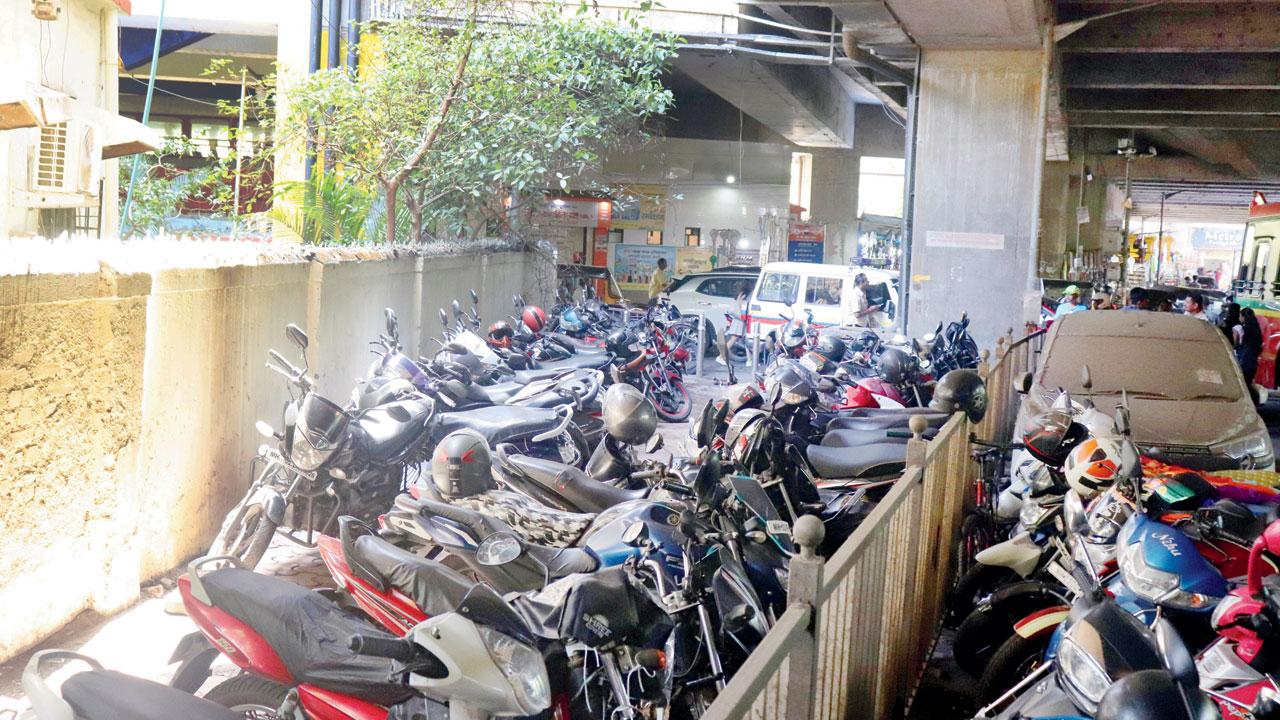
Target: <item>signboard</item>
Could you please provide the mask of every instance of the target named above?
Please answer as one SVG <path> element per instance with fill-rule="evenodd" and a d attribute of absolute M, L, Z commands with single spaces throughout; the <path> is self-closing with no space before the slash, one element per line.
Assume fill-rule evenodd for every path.
<path fill-rule="evenodd" d="M 1087 206 L 1078 206 L 1076 212 L 1076 222 L 1080 225 L 1086 224 L 1090 222 L 1090 214 Z"/>
<path fill-rule="evenodd" d="M 611 205 L 609 201 L 590 198 L 550 197 L 540 206 L 534 210 L 532 220 L 533 225 L 581 228 L 607 228 L 609 224 Z"/>
<path fill-rule="evenodd" d="M 1232 252 L 1240 251 L 1243 241 L 1243 230 L 1237 227 L 1224 228 L 1202 227 L 1191 227 L 1190 232 L 1190 239 L 1193 248 L 1199 250 L 1220 250 Z"/>
<path fill-rule="evenodd" d="M 619 287 L 625 291 L 647 290 L 650 280 L 659 258 L 667 259 L 669 274 L 677 261 L 677 247 L 671 246 L 623 244 L 612 244 L 610 248 L 612 255 L 612 274 Z"/>
<path fill-rule="evenodd" d="M 712 250 L 708 248 L 679 248 L 676 253 L 675 276 L 681 276 L 693 273 L 708 272 L 713 269 L 711 262 Z"/>
<path fill-rule="evenodd" d="M 1005 246 L 1005 236 L 1001 234 L 967 233 L 957 232 L 927 231 L 926 236 L 926 245 L 932 247 L 942 247 L 987 250 L 1003 250 Z"/>
<path fill-rule="evenodd" d="M 623 185 L 614 196 L 611 211 L 611 227 L 617 229 L 637 229 L 663 231 L 665 225 L 665 213 L 668 188 L 664 185 L 641 184 Z"/>
<path fill-rule="evenodd" d="M 825 231 L 825 225 L 814 223 L 790 223 L 788 229 L 787 261 L 795 262 L 822 263 L 824 259 Z"/>

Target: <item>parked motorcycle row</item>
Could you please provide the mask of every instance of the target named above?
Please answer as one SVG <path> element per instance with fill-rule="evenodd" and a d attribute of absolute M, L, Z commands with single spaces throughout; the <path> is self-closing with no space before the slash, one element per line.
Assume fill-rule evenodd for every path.
<path fill-rule="evenodd" d="M 1113 418 L 1063 392 L 1048 411 L 1025 421 L 1013 445 L 986 447 L 976 452 L 984 467 L 1001 467 L 1007 455 L 1012 472 L 1004 483 L 977 482 L 977 509 L 964 528 L 970 540 L 976 526 L 989 523 L 1006 539 L 961 547 L 963 573 L 949 599 L 956 662 L 978 681 L 979 717 L 1022 718 L 1280 718 L 1280 687 L 1276 683 L 1280 596 L 1274 592 L 1280 547 L 1276 474 L 1268 471 L 1191 471 L 1141 456 L 1130 437 L 1127 400 L 1122 396 Z"/>

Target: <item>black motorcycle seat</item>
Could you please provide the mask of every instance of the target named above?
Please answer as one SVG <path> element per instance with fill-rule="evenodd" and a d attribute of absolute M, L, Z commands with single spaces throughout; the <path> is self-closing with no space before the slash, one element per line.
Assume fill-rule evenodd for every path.
<path fill-rule="evenodd" d="M 553 378 L 567 370 L 577 369 L 572 367 L 553 367 L 549 368 L 514 371 L 515 382 L 522 385 L 526 385 L 532 382 Z"/>
<path fill-rule="evenodd" d="M 935 428 L 940 427 L 945 423 L 949 416 L 941 413 L 919 413 L 909 414 L 893 413 L 885 415 L 859 416 L 854 417 L 843 414 L 832 419 L 826 428 L 828 432 L 838 430 L 897 430 L 908 431 L 910 418 L 916 415 L 925 417 L 929 427 Z"/>
<path fill-rule="evenodd" d="M 372 570 L 383 582 L 405 594 L 429 617 L 454 611 L 476 584 L 458 572 L 438 562 L 424 558 L 397 547 L 375 535 L 363 535 L 354 541 L 353 550 L 364 568 Z"/>
<path fill-rule="evenodd" d="M 842 430 L 828 431 L 821 441 L 822 447 L 860 447 L 878 444 L 905 445 L 909 438 L 903 437 L 892 437 L 887 435 L 887 431 L 882 429 L 872 429 L 868 430 Z"/>
<path fill-rule="evenodd" d="M 594 479 L 581 469 L 558 462 L 522 455 L 510 455 L 505 458 L 507 467 L 552 493 L 563 498 L 582 512 L 597 513 L 626 501 L 642 499 L 648 495 L 649 489 L 626 490 Z"/>
<path fill-rule="evenodd" d="M 937 411 L 927 407 L 905 407 L 903 408 L 858 408 L 840 411 L 843 417 L 856 418 L 874 418 L 903 417 L 909 420 L 910 416 L 917 415 L 936 415 Z"/>
<path fill-rule="evenodd" d="M 494 405 L 501 405 L 524 389 L 525 385 L 517 382 L 508 382 L 485 386 L 472 384 L 467 387 L 467 400 Z"/>
<path fill-rule="evenodd" d="M 558 370 L 583 368 L 594 369 L 600 369 L 612 361 L 613 357 L 609 352 L 586 354 L 581 353 L 557 360 L 538 360 L 539 367 L 543 370 Z M 521 373 L 517 373 L 517 380 L 519 380 Z"/>
<path fill-rule="evenodd" d="M 587 342 L 564 333 L 556 333 L 555 338 L 566 343 L 572 347 L 579 353 L 593 353 L 591 352 L 601 353 L 605 352 L 604 348 L 600 345 Z"/>
<path fill-rule="evenodd" d="M 397 456 L 421 436 L 432 411 L 432 404 L 421 400 L 400 400 L 364 411 L 356 421 L 364 436 L 363 450 L 371 460 L 385 462 Z"/>
<path fill-rule="evenodd" d="M 62 697 L 73 709 L 77 718 L 84 720 L 171 720 L 178 717 L 187 720 L 240 720 L 243 715 L 215 703 L 162 684 L 108 670 L 93 670 L 75 674 L 62 685 Z"/>
<path fill-rule="evenodd" d="M 905 458 L 906 446 L 899 444 L 877 444 L 852 448 L 809 445 L 806 452 L 809 461 L 819 476 L 824 479 L 861 479 L 894 475 L 900 474 L 905 467 Z"/>
<path fill-rule="evenodd" d="M 334 603 L 321 595 L 288 581 L 237 568 L 223 568 L 200 577 L 211 604 L 247 625 L 263 638 L 277 654 L 297 683 L 313 685 L 382 705 L 394 705 L 414 696 L 408 687 L 392 681 L 392 660 L 355 654 L 347 648 L 348 639 L 355 634 L 391 639 L 391 635 L 345 613 Z"/>
<path fill-rule="evenodd" d="M 485 438 L 490 446 L 514 440 L 519 437 L 535 435 L 556 428 L 562 420 L 561 415 L 551 409 L 497 405 L 440 414 L 433 433 L 433 440 L 438 441 L 451 432 L 464 429 L 473 430 Z"/>

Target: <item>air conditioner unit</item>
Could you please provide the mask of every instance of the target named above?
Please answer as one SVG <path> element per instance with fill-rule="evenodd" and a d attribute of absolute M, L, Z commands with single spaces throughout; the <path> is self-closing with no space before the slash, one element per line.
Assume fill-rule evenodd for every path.
<path fill-rule="evenodd" d="M 33 193 L 77 194 L 93 197 L 98 196 L 102 172 L 102 153 L 103 131 L 97 124 L 73 118 L 61 123 L 47 124 L 40 128 L 37 142 L 30 149 L 30 163 L 28 175 L 28 190 Z"/>

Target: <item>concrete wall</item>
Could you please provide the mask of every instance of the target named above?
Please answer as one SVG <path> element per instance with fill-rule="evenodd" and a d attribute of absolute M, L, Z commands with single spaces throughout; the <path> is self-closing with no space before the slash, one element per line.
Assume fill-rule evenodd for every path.
<path fill-rule="evenodd" d="M 940 320 L 954 320 L 963 309 L 971 313 L 973 334 L 981 347 L 990 346 L 998 334 L 1022 328 L 1022 307 L 1029 280 L 1041 63 L 1040 51 L 925 51 L 921 62 L 911 269 L 910 334 L 924 334 Z M 984 239 L 974 235 L 1000 236 L 1003 240 L 990 249 L 979 248 Z M 969 236 L 947 236 L 940 233 L 965 233 Z"/>
<path fill-rule="evenodd" d="M 323 392 L 342 404 L 371 359 L 367 343 L 382 330 L 382 308 L 396 308 L 408 347 L 435 348 L 425 337 L 439 333 L 435 310 L 474 287 L 482 298 L 481 313 L 487 320 L 509 314 L 511 292 L 524 291 L 531 301 L 546 301 L 551 271 L 546 264 L 522 253 L 423 259 L 414 257 L 326 264 L 319 262 L 173 270 L 119 276 L 106 267 L 98 274 L 0 277 L 0 452 L 0 636 L 0 661 L 43 638 L 85 609 L 112 613 L 134 601 L 143 582 L 204 551 L 226 512 L 248 486 L 248 463 L 261 441 L 252 424 L 259 418 L 278 426 L 286 383 L 263 365 L 270 347 L 297 362 L 297 353 L 284 337 L 283 326 L 294 321 L 309 332 L 311 364 Z M 429 321 L 422 333 L 416 327 L 418 317 Z"/>

